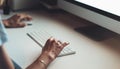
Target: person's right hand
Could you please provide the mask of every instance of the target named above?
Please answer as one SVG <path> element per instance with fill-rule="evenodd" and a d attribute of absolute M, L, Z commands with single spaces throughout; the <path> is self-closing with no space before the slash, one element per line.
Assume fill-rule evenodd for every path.
<path fill-rule="evenodd" d="M 26 68 L 29 69 L 47 69 L 48 65 L 57 57 L 64 47 L 68 45 L 70 43 L 64 42 L 62 42 L 56 39 L 51 37 L 52 38 L 49 38 L 46 42 L 45 46 L 42 48 L 42 52 L 36 61 L 33 63 L 28 67 Z"/>
<path fill-rule="evenodd" d="M 61 41 L 51 37 L 51 38 L 48 39 L 42 51 L 42 53 L 46 52 L 49 53 L 49 54 L 53 59 L 57 57 L 63 48 L 69 44 L 70 43 L 65 42 L 61 42 Z"/>
<path fill-rule="evenodd" d="M 51 37 L 51 38 L 48 39 L 44 47 L 43 47 L 40 59 L 44 60 L 45 62 L 49 64 L 51 62 L 57 57 L 64 47 L 68 45 L 70 43 L 64 42 L 62 42 L 56 39 Z"/>

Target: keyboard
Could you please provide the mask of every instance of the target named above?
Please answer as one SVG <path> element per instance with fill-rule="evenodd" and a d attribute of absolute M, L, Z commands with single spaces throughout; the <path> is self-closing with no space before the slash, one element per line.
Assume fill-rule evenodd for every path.
<path fill-rule="evenodd" d="M 37 30 L 36 32 L 36 30 L 28 32 L 27 31 L 27 35 L 41 47 L 42 47 L 46 44 L 45 43 L 47 40 L 48 39 L 52 36 L 53 36 L 53 35 L 46 31 L 42 29 L 43 30 Z M 69 55 L 75 54 L 75 51 L 73 50 L 68 46 L 66 46 L 61 52 L 58 56 L 59 57 Z"/>

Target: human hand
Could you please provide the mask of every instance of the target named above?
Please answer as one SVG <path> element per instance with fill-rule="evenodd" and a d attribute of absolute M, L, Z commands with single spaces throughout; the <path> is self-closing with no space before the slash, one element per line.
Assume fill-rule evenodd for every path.
<path fill-rule="evenodd" d="M 48 64 L 56 58 L 65 46 L 66 46 L 70 43 L 64 42 L 62 42 L 54 38 L 49 38 L 46 43 L 42 50 L 42 51 L 41 55 L 39 59 L 40 59 L 44 60 L 46 64 Z M 47 58 L 46 59 L 46 57 L 47 57 Z"/>
<path fill-rule="evenodd" d="M 18 28 L 26 26 L 26 23 L 25 25 L 24 21 L 28 21 L 32 20 L 32 17 L 30 15 L 24 14 L 16 14 L 11 17 L 5 20 L 3 20 L 3 22 L 6 28 Z"/>
<path fill-rule="evenodd" d="M 65 42 L 61 42 L 61 41 L 51 37 L 52 38 L 50 38 L 47 40 L 45 45 L 42 49 L 42 53 L 41 54 L 36 61 L 31 64 L 31 65 L 26 68 L 28 69 L 47 69 L 48 65 L 57 57 L 64 47 L 68 45 L 70 43 Z"/>
<path fill-rule="evenodd" d="M 49 54 L 53 59 L 57 57 L 63 48 L 69 44 L 70 43 L 65 42 L 61 42 L 61 41 L 51 37 L 51 38 L 48 39 L 45 45 L 42 50 L 42 53 L 46 52 L 49 53 Z"/>

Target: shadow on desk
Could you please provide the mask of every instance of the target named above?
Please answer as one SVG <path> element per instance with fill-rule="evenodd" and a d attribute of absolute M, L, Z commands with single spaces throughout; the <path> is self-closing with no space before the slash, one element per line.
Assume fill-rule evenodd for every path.
<path fill-rule="evenodd" d="M 109 30 L 97 25 L 91 25 L 93 26 L 89 26 L 83 27 L 75 28 L 76 31 L 88 37 L 89 38 L 90 38 L 96 41 L 101 41 L 106 40 L 113 37 L 119 35 Z"/>

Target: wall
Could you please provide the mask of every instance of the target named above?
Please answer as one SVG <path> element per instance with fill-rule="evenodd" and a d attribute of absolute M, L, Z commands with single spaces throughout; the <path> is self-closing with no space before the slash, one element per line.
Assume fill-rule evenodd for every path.
<path fill-rule="evenodd" d="M 31 8 L 40 2 L 37 1 L 39 0 L 11 0 L 11 2 L 10 2 L 12 10 L 18 10 Z"/>

